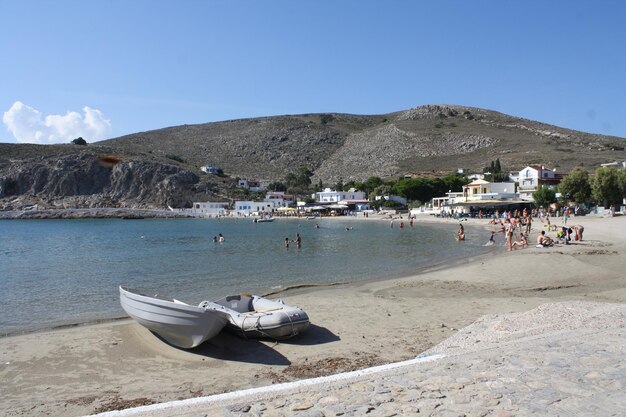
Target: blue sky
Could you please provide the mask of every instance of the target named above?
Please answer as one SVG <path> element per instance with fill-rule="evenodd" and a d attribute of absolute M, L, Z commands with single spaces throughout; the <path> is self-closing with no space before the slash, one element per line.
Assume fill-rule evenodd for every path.
<path fill-rule="evenodd" d="M 66 142 L 79 135 L 90 141 L 176 125 L 271 115 L 329 112 L 380 114 L 427 104 L 454 104 L 481 107 L 578 130 L 626 137 L 626 2 L 620 1 L 306 1 L 82 1 L 0 1 L 0 116 L 0 142 Z"/>

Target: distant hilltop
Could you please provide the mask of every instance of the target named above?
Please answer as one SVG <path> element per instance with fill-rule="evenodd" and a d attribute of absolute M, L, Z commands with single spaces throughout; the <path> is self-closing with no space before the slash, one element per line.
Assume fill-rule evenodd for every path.
<path fill-rule="evenodd" d="M 381 115 L 355 115 L 331 113 L 277 116 L 178 126 L 137 133 L 82 146 L 73 144 L 55 145 L 0 144 L 0 208 L 15 208 L 28 203 L 71 204 L 83 207 L 120 205 L 154 207 L 189 205 L 191 201 L 221 200 L 239 198 L 235 187 L 237 178 L 260 178 L 271 181 L 282 181 L 286 174 L 297 171 L 303 164 L 314 173 L 313 180 L 333 184 L 338 181 L 364 180 L 372 176 L 393 177 L 408 175 L 444 175 L 463 167 L 467 171 L 480 171 L 497 157 L 505 169 L 518 170 L 528 165 L 546 165 L 567 173 L 577 165 L 591 170 L 603 163 L 626 158 L 624 138 L 585 133 L 478 108 L 452 105 L 426 105 L 403 111 Z M 97 160 L 113 154 L 120 162 L 108 167 Z M 204 166 L 219 167 L 220 175 L 208 175 L 199 169 Z"/>

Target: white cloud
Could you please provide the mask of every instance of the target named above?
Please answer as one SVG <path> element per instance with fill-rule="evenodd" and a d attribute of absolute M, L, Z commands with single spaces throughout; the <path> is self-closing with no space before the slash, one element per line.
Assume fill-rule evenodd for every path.
<path fill-rule="evenodd" d="M 64 115 L 48 115 L 44 117 L 41 112 L 17 100 L 9 110 L 5 112 L 2 119 L 7 128 L 13 135 L 18 143 L 37 143 L 41 144 L 62 143 L 67 143 L 78 137 L 82 137 L 89 142 L 106 139 L 111 132 L 111 122 L 104 117 L 101 111 L 87 106 L 83 108 L 84 116 L 77 112 L 69 111 Z"/>

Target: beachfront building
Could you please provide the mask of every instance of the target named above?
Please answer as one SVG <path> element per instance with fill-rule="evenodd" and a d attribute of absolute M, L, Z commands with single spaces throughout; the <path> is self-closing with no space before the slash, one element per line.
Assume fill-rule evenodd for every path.
<path fill-rule="evenodd" d="M 518 182 L 519 182 L 518 190 L 520 199 L 527 201 L 534 201 L 532 195 L 536 191 L 543 186 L 546 186 L 553 189 L 562 181 L 562 175 L 558 174 L 555 169 L 550 170 L 542 166 L 534 165 L 532 166 L 527 166 L 519 172 Z"/>
<path fill-rule="evenodd" d="M 237 216 L 244 216 L 257 215 L 270 214 L 274 211 L 274 207 L 272 203 L 264 201 L 236 201 L 234 211 Z"/>
<path fill-rule="evenodd" d="M 272 214 L 280 208 L 285 208 L 295 204 L 296 200 L 294 195 L 286 194 L 283 192 L 268 192 L 264 200 L 262 201 L 235 201 L 235 213 L 240 216 L 243 215 L 247 216 L 252 215 Z"/>
<path fill-rule="evenodd" d="M 266 196 L 264 201 L 272 204 L 274 208 L 283 207 L 288 207 L 296 204 L 296 200 L 295 195 L 287 194 L 283 192 L 267 192 Z"/>
<path fill-rule="evenodd" d="M 463 202 L 464 200 L 463 196 L 464 196 L 463 192 L 447 192 L 445 197 L 435 197 L 428 203 L 423 206 L 416 208 L 410 210 L 411 214 L 428 213 L 433 214 L 438 214 L 444 211 L 450 211 L 450 207 L 453 206 L 459 202 Z"/>
<path fill-rule="evenodd" d="M 415 214 L 424 213 L 428 214 L 457 215 L 465 216 L 467 215 L 476 216 L 481 214 L 485 216 L 492 215 L 497 210 L 510 210 L 521 209 L 530 205 L 530 202 L 520 200 L 519 195 L 516 191 L 516 184 L 512 182 L 493 183 L 480 179 L 463 186 L 463 192 L 448 192 L 445 197 L 441 197 L 433 198 L 430 203 L 424 207 L 411 210 L 411 214 Z"/>
<path fill-rule="evenodd" d="M 463 186 L 463 202 L 469 202 L 491 200 L 503 201 L 506 200 L 514 200 L 517 196 L 515 188 L 515 183 L 510 182 L 502 183 L 494 183 L 483 180 L 476 180 L 468 184 Z"/>
<path fill-rule="evenodd" d="M 355 188 L 352 188 L 347 191 L 336 191 L 326 187 L 323 191 L 312 194 L 312 198 L 317 202 L 333 202 L 337 203 L 341 202 L 345 200 L 365 200 L 366 196 L 365 192 L 356 190 Z"/>
<path fill-rule="evenodd" d="M 371 210 L 370 202 L 368 200 L 364 199 L 356 199 L 354 200 L 350 199 L 346 199 L 348 200 L 343 200 L 342 199 L 341 204 L 345 205 L 348 207 L 348 211 L 357 212 L 359 212 Z"/>
<path fill-rule="evenodd" d="M 221 216 L 225 215 L 228 209 L 230 203 L 226 202 L 194 202 L 192 206 L 191 212 L 195 214 L 199 214 L 209 216 Z"/>

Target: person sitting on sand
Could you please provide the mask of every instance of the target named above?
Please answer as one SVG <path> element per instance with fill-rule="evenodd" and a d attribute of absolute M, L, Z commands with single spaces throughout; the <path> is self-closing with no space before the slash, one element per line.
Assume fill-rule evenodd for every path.
<path fill-rule="evenodd" d="M 551 238 L 545 235 L 545 231 L 542 230 L 540 234 L 537 238 L 537 245 L 543 247 L 552 246 L 554 243 Z"/>
<path fill-rule="evenodd" d="M 584 228 L 582 225 L 578 225 L 574 227 L 575 235 L 575 240 L 577 241 L 581 241 L 583 240 L 583 236 Z"/>
<path fill-rule="evenodd" d="M 512 247 L 515 247 L 520 246 L 523 248 L 527 246 L 528 244 L 527 239 L 524 233 L 521 233 L 520 235 L 520 239 L 518 242 L 517 240 L 512 243 Z"/>

